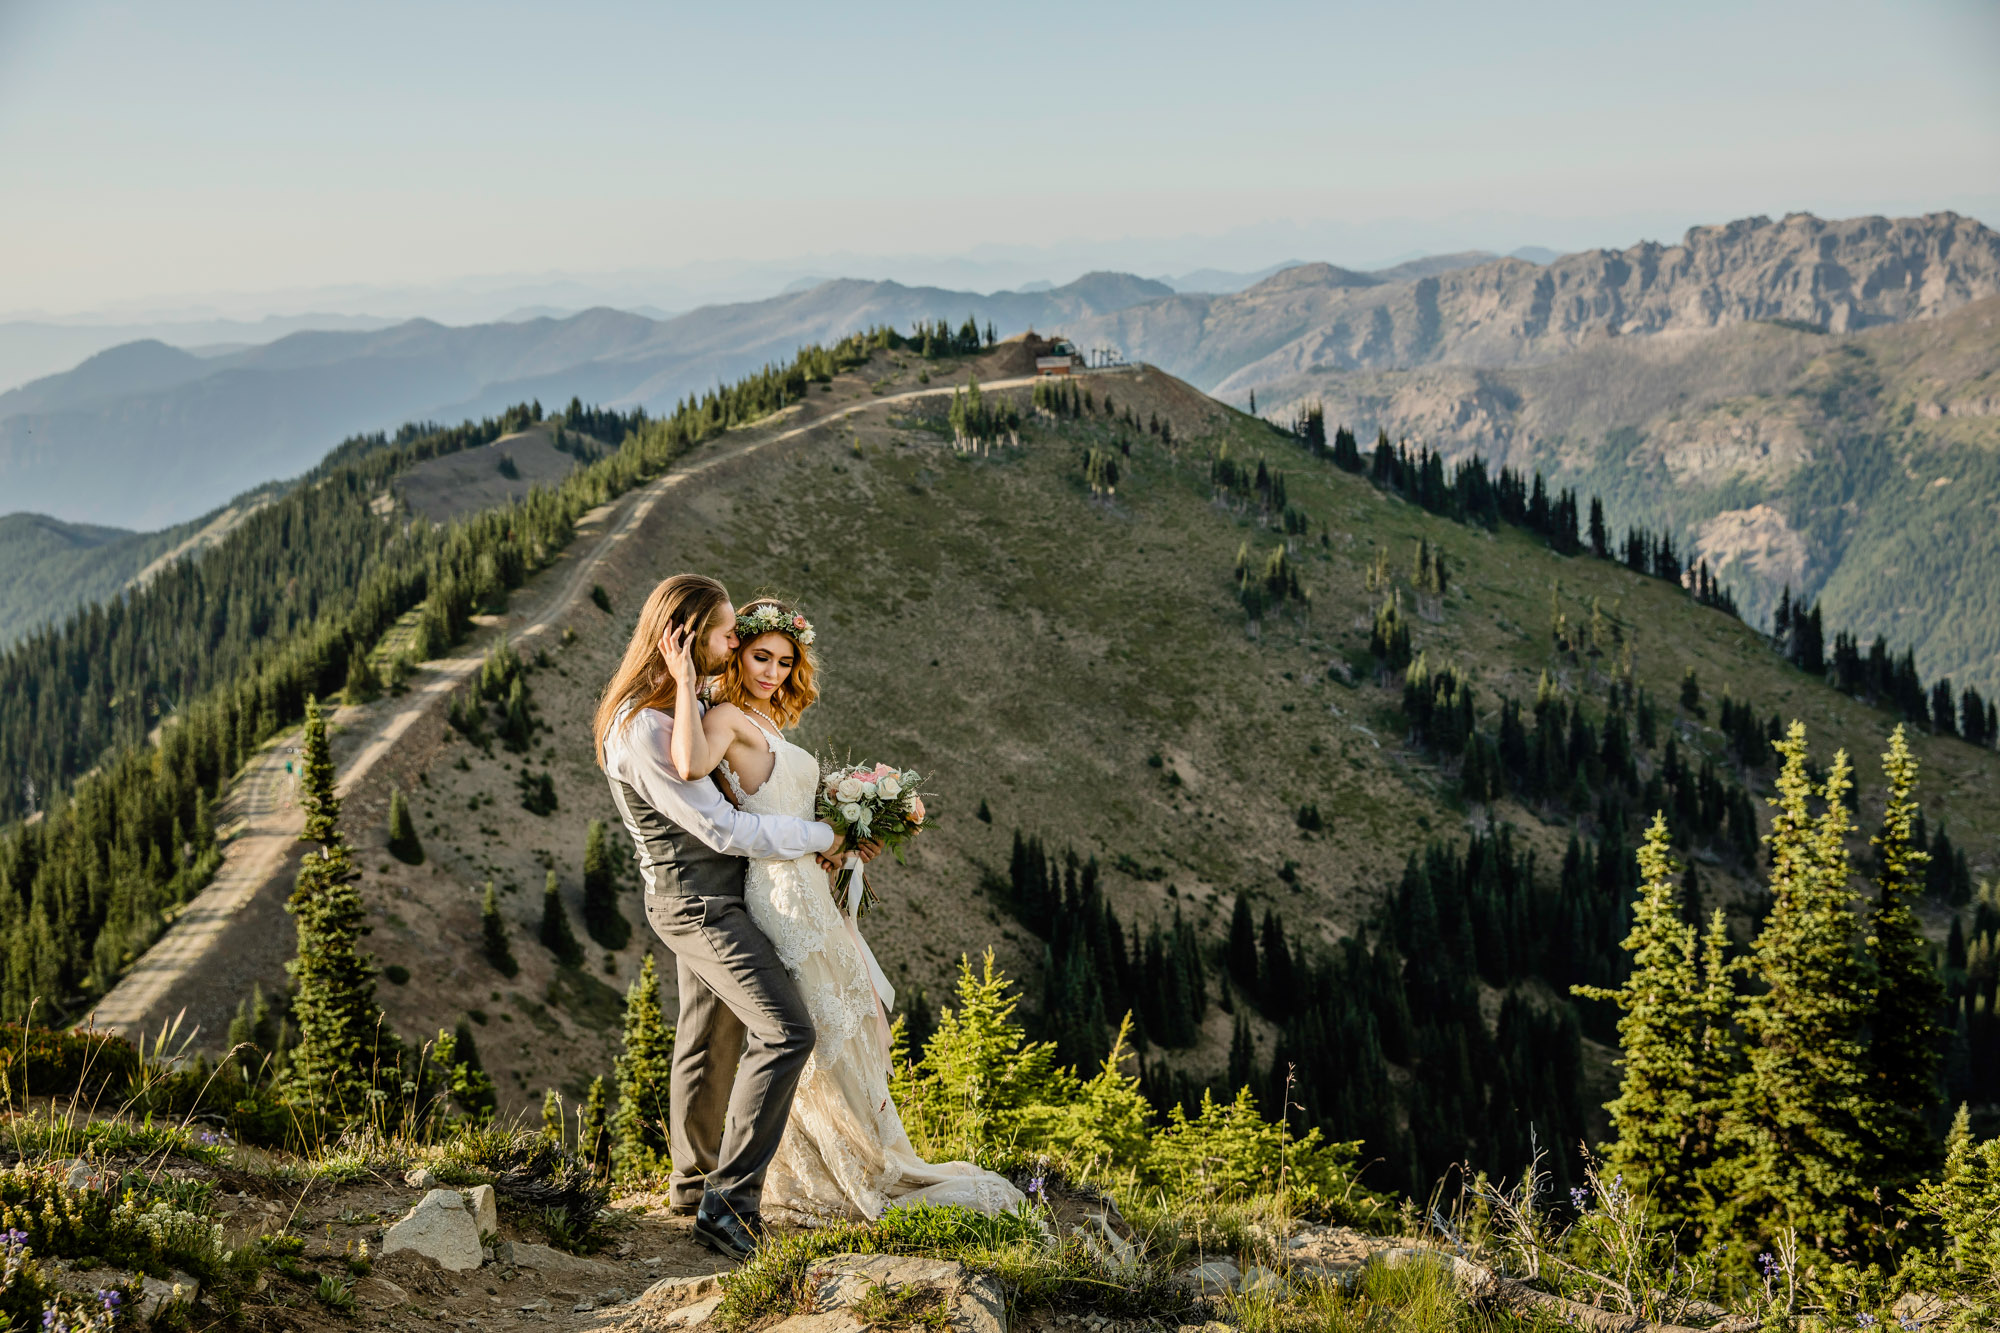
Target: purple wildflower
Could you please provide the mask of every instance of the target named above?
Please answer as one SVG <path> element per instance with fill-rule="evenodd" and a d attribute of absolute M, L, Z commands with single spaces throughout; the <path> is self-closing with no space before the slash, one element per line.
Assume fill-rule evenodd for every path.
<path fill-rule="evenodd" d="M 1768 1252 L 1762 1252 L 1757 1257 L 1756 1261 L 1767 1279 L 1773 1277 L 1777 1273 L 1779 1265 L 1775 1258 Z"/>
<path fill-rule="evenodd" d="M 1860 1328 L 1872 1328 L 1876 1325 L 1877 1321 L 1874 1315 L 1866 1312 L 1862 1312 L 1857 1317 L 1857 1323 Z"/>
<path fill-rule="evenodd" d="M 1907 1333 L 1915 1333 L 1923 1327 L 1921 1321 L 1908 1317 L 1899 1318 L 1899 1327 Z"/>
<path fill-rule="evenodd" d="M 1581 1187 L 1571 1187 L 1570 1194 L 1573 1207 L 1580 1212 L 1587 1208 L 1589 1195 L 1587 1190 Z"/>
<path fill-rule="evenodd" d="M 122 1306 L 122 1294 L 113 1288 L 108 1290 L 101 1290 L 97 1293 L 103 1308 L 106 1312 L 115 1312 Z"/>

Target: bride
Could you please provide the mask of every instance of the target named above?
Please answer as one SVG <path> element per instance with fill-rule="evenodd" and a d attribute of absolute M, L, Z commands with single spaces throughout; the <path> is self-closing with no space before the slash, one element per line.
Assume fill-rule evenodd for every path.
<path fill-rule="evenodd" d="M 783 1139 L 764 1186 L 763 1209 L 781 1219 L 811 1226 L 877 1218 L 888 1208 L 919 1201 L 1000 1212 L 1018 1205 L 1024 1196 L 1003 1178 L 967 1162 L 928 1163 L 917 1157 L 889 1092 L 890 1040 L 887 1016 L 895 997 L 852 917 L 836 906 L 823 864 L 811 857 L 790 861 L 751 861 L 746 878 L 746 905 L 753 921 L 767 935 L 806 1000 L 817 1038 L 802 1076 Z M 750 602 L 737 615 L 738 650 L 713 682 L 702 728 L 675 728 L 671 760 L 687 781 L 718 771 L 732 802 L 753 813 L 813 818 L 819 775 L 813 755 L 782 736 L 817 699 L 812 627 L 795 609 L 769 598 Z M 696 716 L 698 677 L 690 637 L 669 639 L 666 656 L 678 686 L 677 717 Z"/>

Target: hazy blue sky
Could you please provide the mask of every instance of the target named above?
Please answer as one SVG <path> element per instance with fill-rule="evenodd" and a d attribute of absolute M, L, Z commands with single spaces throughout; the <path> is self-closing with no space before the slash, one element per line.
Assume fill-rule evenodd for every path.
<path fill-rule="evenodd" d="M 320 287 L 444 286 L 475 275 L 601 274 L 823 259 L 867 276 L 926 276 L 923 256 L 968 256 L 1062 281 L 1100 262 L 1151 272 L 1209 264 L 1249 268 L 1293 256 L 1363 263 L 1426 248 L 1615 245 L 1745 214 L 1963 211 L 2000 221 L 2000 3 L 1549 4 L 738 5 L 435 3 L 96 3 L 91 0 L 0 0 L 0 312 L 69 311 L 243 292 L 276 309 Z"/>

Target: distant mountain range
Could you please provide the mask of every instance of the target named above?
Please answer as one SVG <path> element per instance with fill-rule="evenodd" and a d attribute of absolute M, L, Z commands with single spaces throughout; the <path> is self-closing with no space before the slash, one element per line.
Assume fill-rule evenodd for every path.
<path fill-rule="evenodd" d="M 46 512 L 71 522 L 152 528 L 186 520 L 252 486 L 306 469 L 342 436 L 424 419 L 454 421 L 532 398 L 658 408 L 815 342 L 879 323 L 905 328 L 921 318 L 992 322 L 1002 334 L 1074 323 L 1135 303 L 1171 297 L 1171 287 L 1127 274 L 1097 273 L 1047 292 L 981 294 L 841 279 L 760 302 L 707 307 L 663 321 L 614 310 L 455 328 L 420 319 L 373 331 L 298 332 L 261 346 L 207 358 L 153 340 L 112 348 L 75 367 L 0 395 L 0 509 Z"/>

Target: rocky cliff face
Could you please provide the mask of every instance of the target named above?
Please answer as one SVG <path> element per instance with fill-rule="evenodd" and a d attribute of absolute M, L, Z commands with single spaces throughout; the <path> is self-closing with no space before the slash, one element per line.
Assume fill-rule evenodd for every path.
<path fill-rule="evenodd" d="M 1542 266 L 1511 258 L 1395 282 L 1319 264 L 1290 269 L 1233 296 L 1173 296 L 1086 321 L 1074 332 L 1088 344 L 1107 340 L 1232 399 L 1280 379 L 1316 370 L 1391 369 L 1436 364 L 1497 368 L 1543 362 L 1620 337 L 1698 335 L 1754 321 L 1787 321 L 1832 333 L 1934 317 L 2000 291 L 2000 235 L 1972 219 L 1940 212 L 1919 218 L 1826 220 L 1800 213 L 1775 221 L 1762 217 L 1691 229 L 1678 246 L 1647 241 L 1624 250 L 1583 251 Z"/>

